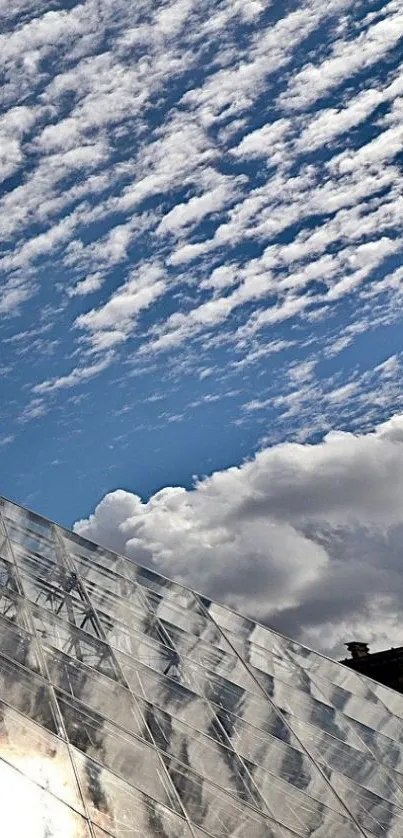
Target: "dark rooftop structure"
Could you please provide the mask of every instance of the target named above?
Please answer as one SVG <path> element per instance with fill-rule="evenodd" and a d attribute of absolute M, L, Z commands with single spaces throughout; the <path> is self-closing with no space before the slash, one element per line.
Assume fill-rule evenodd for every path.
<path fill-rule="evenodd" d="M 368 676 L 382 684 L 402 693 L 403 693 L 403 646 L 377 652 L 371 653 L 368 644 L 362 642 L 354 641 L 346 644 L 351 657 L 343 660 L 342 663 L 359 673 Z"/>

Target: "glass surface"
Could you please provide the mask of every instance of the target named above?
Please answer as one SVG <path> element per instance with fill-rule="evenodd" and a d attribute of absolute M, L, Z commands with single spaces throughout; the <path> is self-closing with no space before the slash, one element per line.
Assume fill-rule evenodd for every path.
<path fill-rule="evenodd" d="M 1 545 L 0 543 L 0 586 L 10 588 L 13 590 L 18 591 L 19 587 L 13 566 L 11 554 L 10 554 L 6 540 L 5 539 Z"/>
<path fill-rule="evenodd" d="M 56 650 L 44 648 L 44 655 L 47 669 L 52 684 L 56 687 L 78 700 L 86 707 L 95 711 L 106 719 L 112 721 L 127 731 L 149 739 L 146 726 L 133 696 L 130 691 L 120 684 L 104 676 L 78 661 L 74 660 Z"/>
<path fill-rule="evenodd" d="M 403 829 L 403 697 L 363 676 L 167 579 L 7 501 L 0 500 L 0 787 L 16 816 L 2 812 L 1 829 L 8 838 L 132 838 L 383 838 L 402 838 Z M 14 807 L 17 797 L 29 806 Z"/>
<path fill-rule="evenodd" d="M 54 706 L 52 701 L 50 688 L 45 681 L 22 668 L 13 662 L 0 656 L 0 698 L 13 707 L 51 731 L 57 732 L 59 727 L 56 719 Z"/>
<path fill-rule="evenodd" d="M 88 757 L 73 748 L 73 759 L 77 769 L 86 804 L 91 820 L 97 825 L 117 836 L 124 838 L 128 836 L 142 836 L 151 838 L 165 836 L 187 835 L 186 826 L 182 817 L 149 796 L 136 789 Z"/>
<path fill-rule="evenodd" d="M 17 769 L 23 774 L 76 810 L 83 813 L 83 806 L 66 743 L 15 711 L 0 702 L 0 758 Z"/>
<path fill-rule="evenodd" d="M 1 834 L 8 838 L 21 838 L 26 836 L 30 838 L 91 838 L 88 823 L 83 817 L 56 797 L 42 788 L 18 770 L 0 758 L 1 819 Z"/>
<path fill-rule="evenodd" d="M 157 750 L 144 741 L 120 729 L 100 716 L 83 709 L 78 703 L 64 698 L 58 694 L 58 704 L 61 711 L 67 736 L 72 745 L 121 777 L 131 785 L 145 793 L 151 795 L 160 802 L 177 809 L 176 796 L 164 770 Z"/>
<path fill-rule="evenodd" d="M 39 673 L 40 667 L 37 652 L 35 639 L 33 635 L 5 617 L 0 616 L 0 650 L 2 654 Z M 20 611 L 16 612 L 15 623 L 26 623 L 25 615 Z"/>

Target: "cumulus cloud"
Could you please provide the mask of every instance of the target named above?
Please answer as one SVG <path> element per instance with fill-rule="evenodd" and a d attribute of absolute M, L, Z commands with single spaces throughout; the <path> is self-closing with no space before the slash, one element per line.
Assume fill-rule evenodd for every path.
<path fill-rule="evenodd" d="M 378 647 L 402 643 L 401 624 L 402 617 L 403 569 L 400 544 L 403 533 L 403 415 L 396 415 L 369 434 L 330 433 L 318 444 L 283 443 L 262 449 L 252 460 L 204 478 L 190 490 L 178 487 L 165 487 L 146 502 L 131 492 L 117 490 L 106 495 L 89 518 L 76 523 L 75 530 L 80 534 L 124 554 L 137 561 L 302 640 L 333 655 L 343 654 L 343 643 L 357 637 Z"/>

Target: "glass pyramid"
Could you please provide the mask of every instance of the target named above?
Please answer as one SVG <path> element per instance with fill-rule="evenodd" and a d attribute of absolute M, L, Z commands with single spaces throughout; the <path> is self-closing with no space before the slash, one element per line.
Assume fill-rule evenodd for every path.
<path fill-rule="evenodd" d="M 378 684 L 246 618 L 4 500 L 0 500 L 0 774 L 1 830 L 6 838 L 240 838 L 373 838 L 403 838 L 403 696 Z"/>

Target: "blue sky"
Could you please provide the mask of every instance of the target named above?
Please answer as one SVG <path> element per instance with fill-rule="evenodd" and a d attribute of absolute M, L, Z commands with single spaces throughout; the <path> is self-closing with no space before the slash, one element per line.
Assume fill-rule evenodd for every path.
<path fill-rule="evenodd" d="M 319 445 L 331 431 L 368 435 L 401 411 L 403 162 L 403 15 L 400 0 L 383 3 L 360 0 L 310 0 L 282 3 L 265 0 L 138 0 L 65 0 L 0 0 L 1 113 L 0 118 L 1 423 L 0 442 L 2 493 L 69 526 L 90 514 L 104 496 L 120 488 L 147 501 L 166 486 L 191 490 L 196 477 L 227 472 L 268 447 L 282 444 Z"/>

